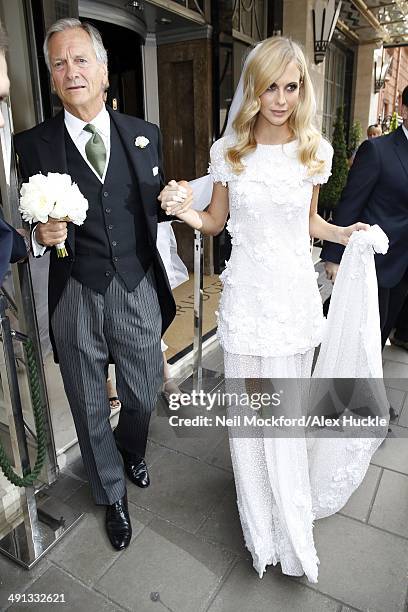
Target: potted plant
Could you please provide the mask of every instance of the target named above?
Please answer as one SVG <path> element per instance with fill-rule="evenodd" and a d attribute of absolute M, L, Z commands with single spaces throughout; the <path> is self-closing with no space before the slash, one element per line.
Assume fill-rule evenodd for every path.
<path fill-rule="evenodd" d="M 333 133 L 332 144 L 334 152 L 332 167 L 332 174 L 327 183 L 321 186 L 319 197 L 319 212 L 325 219 L 330 218 L 333 210 L 336 206 L 347 180 L 348 170 L 348 164 L 344 125 L 344 114 L 343 107 L 339 107 L 337 110 Z"/>
<path fill-rule="evenodd" d="M 352 162 L 355 154 L 360 144 L 362 138 L 363 132 L 361 124 L 357 119 L 352 125 L 349 132 L 349 137 L 348 141 L 349 143 L 347 149 L 348 166 L 351 167 Z"/>

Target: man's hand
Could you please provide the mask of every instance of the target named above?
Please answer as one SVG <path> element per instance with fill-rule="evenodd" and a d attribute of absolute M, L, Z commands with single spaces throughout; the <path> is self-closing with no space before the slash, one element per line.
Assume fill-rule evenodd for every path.
<path fill-rule="evenodd" d="M 177 183 L 175 180 L 171 180 L 162 191 L 158 197 L 158 199 L 161 203 L 161 208 L 165 211 L 167 215 L 174 215 L 176 216 L 185 213 L 190 208 L 193 201 L 193 191 L 187 181 L 182 180 Z"/>
<path fill-rule="evenodd" d="M 331 280 L 334 284 L 336 278 L 339 266 L 339 264 L 331 262 L 325 262 L 324 265 L 327 279 Z"/>
<path fill-rule="evenodd" d="M 40 245 L 52 247 L 65 241 L 67 237 L 67 222 L 49 219 L 46 223 L 38 223 L 35 229 L 35 238 Z"/>

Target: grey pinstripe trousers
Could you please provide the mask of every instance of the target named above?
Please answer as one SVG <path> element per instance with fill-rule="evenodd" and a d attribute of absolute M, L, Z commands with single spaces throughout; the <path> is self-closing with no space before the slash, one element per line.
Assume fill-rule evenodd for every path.
<path fill-rule="evenodd" d="M 110 408 L 106 390 L 106 377 L 110 354 L 115 362 L 118 394 L 122 403 L 118 426 L 115 433 L 119 445 L 125 450 L 143 457 L 145 453 L 150 416 L 155 405 L 163 374 L 163 363 L 160 343 L 161 329 L 161 315 L 156 290 L 152 267 L 133 292 L 129 292 L 117 276 L 113 279 L 104 295 L 96 293 L 71 277 L 68 282 L 52 316 L 51 323 L 59 358 L 61 374 L 75 424 L 84 465 L 87 472 L 94 499 L 97 504 L 112 504 L 125 494 L 125 481 L 122 458 L 117 449 L 109 421 Z"/>

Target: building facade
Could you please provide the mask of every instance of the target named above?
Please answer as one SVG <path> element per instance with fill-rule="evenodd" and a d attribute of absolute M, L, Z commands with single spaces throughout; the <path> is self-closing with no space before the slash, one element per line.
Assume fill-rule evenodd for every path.
<path fill-rule="evenodd" d="M 102 33 L 109 56 L 110 88 L 107 101 L 114 109 L 141 117 L 160 125 L 163 136 L 165 170 L 168 177 L 191 179 L 206 173 L 210 146 L 224 132 L 229 108 L 248 48 L 268 36 L 283 34 L 299 42 L 305 51 L 316 93 L 317 104 L 316 123 L 327 137 L 331 137 L 336 109 L 343 104 L 347 126 L 358 119 L 364 129 L 379 120 L 385 125 L 394 110 L 400 113 L 401 93 L 408 81 L 408 45 L 407 2 L 400 0 L 343 0 L 332 37 L 322 61 L 316 61 L 316 51 L 323 43 L 314 17 L 319 6 L 338 8 L 338 3 L 326 0 L 115 0 L 0 0 L 0 17 L 10 36 L 9 62 L 11 86 L 9 131 L 22 131 L 53 115 L 60 107 L 52 90 L 42 51 L 42 45 L 47 27 L 61 17 L 75 17 L 92 22 Z M 77 442 L 57 367 L 43 351 L 45 385 L 44 400 L 54 413 L 48 434 L 49 457 L 63 466 L 65 453 Z M 33 314 L 33 293 L 30 283 L 14 270 L 9 280 L 9 291 L 14 297 L 13 319 L 17 328 L 21 328 L 36 341 L 39 355 L 41 350 Z M 17 197 L 11 197 L 11 183 L 15 178 L 15 163 L 7 142 L 2 141 L 0 183 L 4 216 L 13 224 L 20 226 Z M 205 239 L 205 269 L 209 274 L 220 273 L 229 255 L 229 236 L 224 232 L 218 237 Z M 193 232 L 180 224 L 176 224 L 179 253 L 189 269 L 193 271 Z M 8 424 L 6 382 L 3 369 L 1 373 L 3 392 L 0 398 L 0 426 L 5 436 L 9 435 Z M 15 502 L 9 484 L 0 476 L 0 531 L 2 510 Z M 380 88 L 376 72 L 384 57 L 392 60 Z M 42 285 L 34 288 L 36 294 L 46 291 L 47 278 L 44 270 Z M 44 482 L 52 482 L 57 472 L 49 469 L 44 475 Z M 31 408 L 27 403 L 26 410 L 28 420 Z"/>
<path fill-rule="evenodd" d="M 379 90 L 377 114 L 378 118 L 377 122 L 382 125 L 383 129 L 388 129 L 393 113 L 396 112 L 400 122 L 401 120 L 401 109 L 402 99 L 401 101 L 402 92 L 408 83 L 408 47 L 401 47 L 396 47 L 386 48 L 384 51 L 387 70 L 384 80 L 384 86 Z"/>

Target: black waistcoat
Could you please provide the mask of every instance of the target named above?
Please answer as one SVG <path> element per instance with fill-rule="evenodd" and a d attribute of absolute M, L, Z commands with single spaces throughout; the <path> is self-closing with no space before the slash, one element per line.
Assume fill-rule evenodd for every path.
<path fill-rule="evenodd" d="M 99 293 L 105 293 L 113 277 L 118 274 L 129 291 L 133 291 L 144 276 L 152 261 L 153 253 L 148 241 L 147 227 L 142 206 L 137 180 L 118 133 L 111 120 L 111 147 L 109 163 L 104 183 L 101 183 L 82 157 L 66 130 L 65 137 L 68 172 L 88 202 L 89 207 L 84 225 L 75 227 L 75 258 L 71 274 L 79 282 Z"/>

